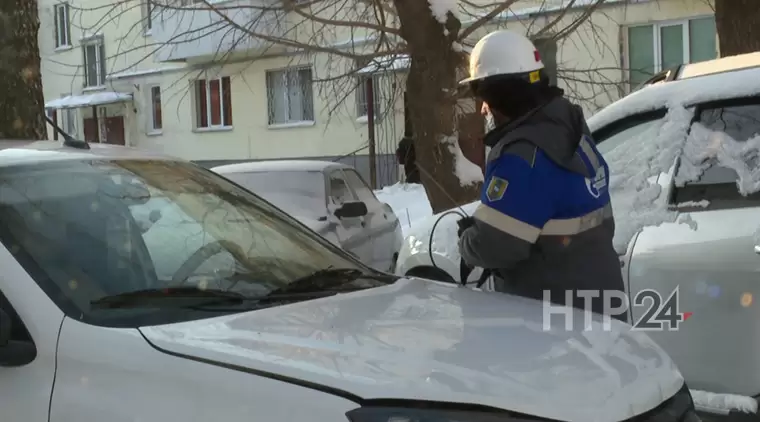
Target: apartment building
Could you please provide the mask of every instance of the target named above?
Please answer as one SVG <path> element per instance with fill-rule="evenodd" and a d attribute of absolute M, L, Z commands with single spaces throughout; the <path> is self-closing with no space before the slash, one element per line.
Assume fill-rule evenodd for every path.
<path fill-rule="evenodd" d="M 354 165 L 368 175 L 368 107 L 365 85 L 371 79 L 374 93 L 374 131 L 378 155 L 378 180 L 385 184 L 395 182 L 399 174 L 392 155 L 401 136 L 414 133 L 405 110 L 404 75 L 410 63 L 407 56 L 378 58 L 376 63 L 364 63 L 357 72 L 334 81 L 335 74 L 357 64 L 340 64 L 325 54 L 305 52 L 245 36 L 231 24 L 258 21 L 257 32 L 284 38 L 288 29 L 282 20 L 268 22 L 253 5 L 263 0 L 216 0 L 211 3 L 228 11 L 228 21 L 193 0 L 180 0 L 179 8 L 161 9 L 144 0 L 40 0 L 40 49 L 42 57 L 43 86 L 48 113 L 68 132 L 91 141 L 121 144 L 160 151 L 209 165 L 234 161 L 286 158 L 338 159 Z M 704 0 L 608 1 L 571 34 L 554 42 L 545 37 L 540 40 L 545 63 L 555 72 L 557 84 L 583 105 L 587 115 L 610 103 L 655 72 L 675 64 L 707 60 L 717 56 L 715 24 L 711 5 Z M 505 27 L 530 33 L 559 18 L 557 30 L 571 25 L 584 11 L 584 0 L 575 1 L 580 6 L 561 16 L 559 11 L 566 0 L 531 4 L 527 1 L 473 34 L 473 41 L 494 28 Z M 372 47 L 374 38 L 356 31 L 336 30 L 329 39 L 329 48 L 358 50 Z"/>

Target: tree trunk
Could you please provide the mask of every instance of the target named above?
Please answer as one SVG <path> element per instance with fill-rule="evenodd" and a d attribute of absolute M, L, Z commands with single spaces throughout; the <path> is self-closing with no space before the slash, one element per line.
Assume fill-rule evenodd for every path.
<path fill-rule="evenodd" d="M 39 20 L 36 0 L 0 0 L 0 97 L 0 140 L 7 139 L 41 140 L 47 138 L 44 114 L 44 101 L 42 87 L 38 41 Z"/>
<path fill-rule="evenodd" d="M 756 0 L 715 0 L 715 12 L 716 24 L 719 40 L 719 48 L 721 57 L 760 51 L 760 2 Z"/>
<path fill-rule="evenodd" d="M 443 25 L 436 20 L 431 11 L 428 1 L 420 0 L 393 0 L 399 17 L 402 36 L 407 43 L 411 64 L 407 78 L 407 89 L 409 109 L 414 130 L 414 142 L 417 162 L 428 198 L 434 213 L 473 201 L 477 196 L 479 184 L 463 186 L 456 172 L 456 159 L 455 152 L 458 147 L 456 100 L 457 84 L 457 70 L 463 63 L 463 56 L 452 49 L 452 41 L 462 25 L 455 19 L 449 19 L 445 35 Z"/>

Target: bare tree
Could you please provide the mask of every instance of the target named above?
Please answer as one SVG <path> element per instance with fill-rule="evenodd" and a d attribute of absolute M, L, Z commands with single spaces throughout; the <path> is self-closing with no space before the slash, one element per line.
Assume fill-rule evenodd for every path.
<path fill-rule="evenodd" d="M 760 51 L 760 8 L 755 0 L 715 0 L 715 13 L 717 30 L 719 38 L 719 46 L 721 57 L 730 56 L 745 53 Z"/>
<path fill-rule="evenodd" d="M 38 30 L 40 25 L 36 0 L 0 0 L 0 94 L 0 140 L 7 139 L 41 140 L 47 138 L 44 116 L 44 105 L 40 67 L 40 57 L 37 39 Z"/>
<path fill-rule="evenodd" d="M 260 44 L 259 55 L 244 59 L 251 63 L 259 59 L 277 56 L 305 57 L 314 62 L 318 73 L 314 81 L 323 98 L 327 98 L 330 113 L 339 109 L 348 95 L 355 92 L 365 72 L 384 73 L 395 80 L 381 98 L 393 111 L 401 93 L 406 92 L 414 134 L 415 150 L 427 195 L 434 212 L 472 201 L 476 197 L 482 178 L 477 155 L 482 149 L 471 144 L 478 136 L 463 136 L 459 133 L 462 126 L 473 135 L 479 119 L 463 116 L 462 101 L 469 94 L 457 83 L 466 73 L 466 52 L 485 31 L 504 25 L 512 8 L 516 10 L 531 6 L 535 12 L 522 23 L 531 37 L 556 43 L 566 38 L 589 20 L 590 15 L 606 0 L 507 0 L 496 2 L 464 0 L 299 0 L 211 2 L 207 0 L 124 0 L 109 5 L 99 25 L 104 26 L 128 9 L 148 6 L 155 9 L 158 21 L 174 14 L 209 13 L 215 17 L 208 25 L 196 25 L 191 31 L 180 28 L 168 38 L 151 46 L 156 53 L 214 34 L 223 34 L 216 56 L 206 66 L 214 66 L 234 61 L 238 45 L 254 40 Z M 561 69 L 555 78 L 570 86 L 600 81 L 605 72 L 594 69 Z M 620 86 L 620 79 L 601 82 L 603 89 Z M 402 76 L 394 71 L 401 67 L 407 70 Z M 100 28 L 86 28 L 89 33 L 98 33 Z M 477 108 L 470 106 L 469 113 L 478 113 Z M 143 25 L 137 22 L 134 29 L 139 30 Z M 612 52 L 617 46 L 604 46 Z M 82 8 L 81 13 L 93 12 Z"/>

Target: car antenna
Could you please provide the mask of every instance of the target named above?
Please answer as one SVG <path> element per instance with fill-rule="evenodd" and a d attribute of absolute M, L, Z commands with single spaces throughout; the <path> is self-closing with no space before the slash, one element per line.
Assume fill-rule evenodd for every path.
<path fill-rule="evenodd" d="M 65 146 L 80 149 L 91 149 L 90 145 L 86 141 L 73 138 L 73 137 L 64 131 L 45 113 L 45 117 L 47 121 L 64 139 L 63 144 Z"/>

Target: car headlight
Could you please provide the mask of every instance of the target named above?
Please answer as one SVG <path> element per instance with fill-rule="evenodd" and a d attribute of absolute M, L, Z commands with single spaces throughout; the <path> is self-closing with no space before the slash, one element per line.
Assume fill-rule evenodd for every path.
<path fill-rule="evenodd" d="M 421 409 L 397 407 L 363 407 L 350 411 L 346 415 L 350 422 L 509 422 L 532 421 L 539 421 L 542 419 L 517 415 L 506 412 L 486 412 L 476 411 L 454 410 Z"/>

